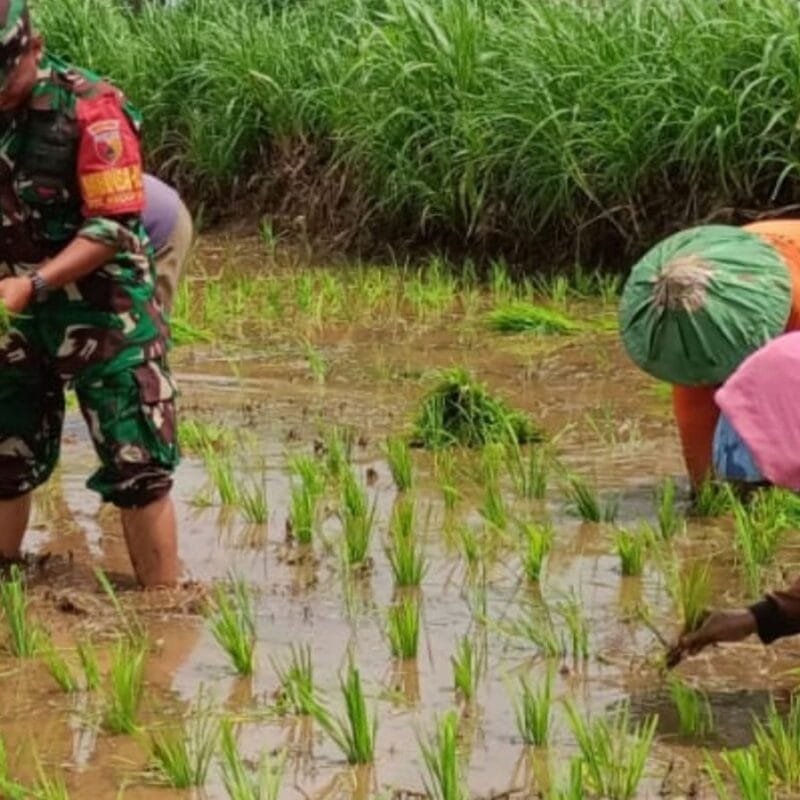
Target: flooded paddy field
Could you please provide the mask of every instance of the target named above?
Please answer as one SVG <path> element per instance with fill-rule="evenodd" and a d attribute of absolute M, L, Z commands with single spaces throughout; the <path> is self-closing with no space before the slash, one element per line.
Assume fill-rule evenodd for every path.
<path fill-rule="evenodd" d="M 37 496 L 24 617 L 42 632 L 33 657 L 15 657 L 12 614 L 5 611 L 9 642 L 0 664 L 0 724 L 10 780 L 30 788 L 18 796 L 98 798 L 380 798 L 691 797 L 796 796 L 800 775 L 767 755 L 790 703 L 800 649 L 793 641 L 767 649 L 754 641 L 712 650 L 666 673 L 663 642 L 676 639 L 693 608 L 745 602 L 795 571 L 798 560 L 792 508 L 730 509 L 725 497 L 706 497 L 706 516 L 692 516 L 667 392 L 629 363 L 615 333 L 615 280 L 582 275 L 518 286 L 499 265 L 482 284 L 444 269 L 268 267 L 259 242 L 202 244 L 176 313 L 173 367 L 180 385 L 184 459 L 175 479 L 186 584 L 176 592 L 134 592 L 117 517 L 83 488 L 95 460 L 78 411 L 69 413 L 59 474 Z M 422 402 L 447 369 L 461 367 L 537 425 L 543 441 L 520 445 L 506 440 L 479 448 L 407 449 Z M 195 745 L 207 738 L 209 761 L 204 788 L 170 788 L 150 753 L 159 736 L 183 739 L 182 723 Z M 144 685 L 130 732 L 112 733 L 122 663 L 142 659 Z M 226 608 L 241 641 L 254 640 L 251 674 L 241 675 L 213 632 Z M 367 718 L 354 742 L 343 741 L 337 719 L 348 729 L 342 684 L 352 685 L 357 669 Z M 754 561 L 741 548 L 747 521 L 776 528 L 771 550 Z M 79 691 L 61 691 L 48 666 L 54 652 L 66 662 Z M 90 641 L 98 659 L 99 685 L 88 692 L 81 651 Z M 748 768 L 770 783 L 760 795 L 743 793 L 735 776 Z M 767 720 L 771 702 L 776 709 L 757 748 L 754 719 Z M 97 569 L 108 575 L 117 606 L 97 581 Z M 464 783 L 436 780 L 452 768 Z M 743 753 L 754 762 L 736 772 Z M 708 763 L 718 764 L 716 787 Z"/>

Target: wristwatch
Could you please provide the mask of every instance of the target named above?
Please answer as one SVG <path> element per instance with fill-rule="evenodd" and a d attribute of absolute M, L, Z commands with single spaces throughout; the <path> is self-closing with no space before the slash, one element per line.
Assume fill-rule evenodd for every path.
<path fill-rule="evenodd" d="M 33 288 L 33 293 L 35 302 L 40 303 L 46 300 L 50 292 L 50 286 L 40 273 L 35 271 L 30 274 L 30 278 Z"/>

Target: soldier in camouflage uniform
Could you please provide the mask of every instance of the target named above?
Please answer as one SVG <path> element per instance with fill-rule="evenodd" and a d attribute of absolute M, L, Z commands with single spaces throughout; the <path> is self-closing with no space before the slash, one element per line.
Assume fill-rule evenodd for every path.
<path fill-rule="evenodd" d="M 175 390 L 166 362 L 170 334 L 154 292 L 153 254 L 140 218 L 144 200 L 137 114 L 118 90 L 91 73 L 70 66 L 44 51 L 41 38 L 31 29 L 26 0 L 0 0 L 0 262 L 0 298 L 12 315 L 10 331 L 0 340 L 0 557 L 17 558 L 29 516 L 31 491 L 48 479 L 58 460 L 66 385 L 73 385 L 101 464 L 87 485 L 121 509 L 122 527 L 135 572 L 143 586 L 173 585 L 178 577 L 175 512 L 170 497 L 172 474 L 177 461 Z"/>

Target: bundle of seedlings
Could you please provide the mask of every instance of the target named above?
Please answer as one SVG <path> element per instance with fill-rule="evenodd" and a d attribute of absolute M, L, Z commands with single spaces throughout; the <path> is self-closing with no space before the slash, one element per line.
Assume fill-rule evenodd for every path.
<path fill-rule="evenodd" d="M 557 310 L 543 306 L 519 301 L 493 309 L 488 316 L 489 327 L 497 331 L 505 333 L 518 333 L 525 332 L 537 334 L 565 334 L 577 332 L 581 326 L 574 320 Z"/>
<path fill-rule="evenodd" d="M 433 450 L 455 446 L 479 448 L 493 442 L 516 442 L 520 444 L 541 440 L 541 434 L 531 419 L 522 412 L 512 409 L 502 400 L 492 395 L 484 384 L 463 368 L 452 368 L 441 373 L 437 384 L 424 398 L 416 419 L 412 445 Z"/>

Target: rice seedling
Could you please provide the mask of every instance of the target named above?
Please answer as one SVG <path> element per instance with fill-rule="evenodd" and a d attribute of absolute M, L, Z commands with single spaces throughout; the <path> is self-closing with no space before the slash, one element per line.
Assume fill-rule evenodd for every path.
<path fill-rule="evenodd" d="M 569 636 L 573 658 L 586 660 L 589 655 L 589 628 L 583 612 L 583 608 L 580 599 L 571 591 L 567 598 L 557 605 L 557 610 L 564 622 Z"/>
<path fill-rule="evenodd" d="M 149 777 L 154 782 L 178 789 L 204 786 L 219 737 L 219 726 L 208 708 L 197 707 L 189 721 L 183 720 L 180 724 L 161 729 L 154 729 L 149 732 L 147 747 L 149 755 Z"/>
<path fill-rule="evenodd" d="M 307 645 L 303 647 L 292 645 L 290 658 L 287 664 L 273 663 L 280 682 L 280 704 L 288 709 L 290 713 L 301 716 L 311 715 L 315 702 L 315 693 L 314 674 L 311 648 Z"/>
<path fill-rule="evenodd" d="M 285 771 L 286 751 L 282 751 L 278 756 L 271 756 L 267 753 L 263 753 L 255 770 L 248 765 L 240 753 L 236 741 L 233 724 L 227 719 L 221 723 L 221 744 L 220 748 L 222 777 L 226 792 L 230 800 L 279 800 Z"/>
<path fill-rule="evenodd" d="M 506 468 L 517 493 L 523 500 L 544 499 L 546 494 L 552 457 L 545 446 L 534 446 L 529 448 L 525 456 L 522 449 L 515 441 L 506 446 Z"/>
<path fill-rule="evenodd" d="M 497 481 L 491 481 L 486 483 L 484 501 L 479 513 L 495 532 L 503 532 L 508 528 L 509 514 L 500 487 Z"/>
<path fill-rule="evenodd" d="M 775 793 L 771 785 L 771 776 L 769 768 L 761 759 L 757 751 L 750 748 L 723 752 L 721 757 L 730 772 L 737 790 L 737 796 L 741 800 L 771 800 L 775 799 Z M 731 800 L 732 796 L 718 768 L 707 753 L 705 769 L 720 800 Z"/>
<path fill-rule="evenodd" d="M 614 550 L 620 559 L 621 571 L 624 576 L 640 576 L 650 548 L 653 542 L 653 531 L 648 525 L 642 525 L 636 532 L 620 528 L 613 533 Z"/>
<path fill-rule="evenodd" d="M 585 800 L 587 794 L 585 790 L 584 779 L 585 766 L 582 758 L 577 757 L 570 759 L 569 770 L 566 787 L 551 787 L 545 796 L 549 800 Z"/>
<path fill-rule="evenodd" d="M 585 522 L 599 523 L 603 522 L 610 523 L 616 519 L 618 507 L 617 499 L 609 499 L 602 503 L 596 491 L 588 483 L 578 476 L 570 476 L 567 495 L 570 506 L 570 510 Z"/>
<path fill-rule="evenodd" d="M 417 654 L 420 628 L 420 614 L 418 602 L 413 598 L 407 597 L 390 607 L 387 620 L 387 632 L 393 658 L 410 659 L 416 658 Z"/>
<path fill-rule="evenodd" d="M 344 537 L 344 552 L 347 566 L 356 566 L 365 563 L 368 556 L 374 525 L 376 509 L 375 502 L 370 506 L 365 488 L 361 484 L 353 471 L 348 469 L 344 474 L 342 486 L 340 516 L 342 522 Z"/>
<path fill-rule="evenodd" d="M 657 493 L 657 512 L 658 530 L 662 540 L 667 541 L 685 528 L 685 523 L 676 506 L 676 486 L 672 478 L 667 477 Z"/>
<path fill-rule="evenodd" d="M 54 645 L 51 638 L 48 636 L 43 647 L 43 658 L 49 673 L 61 690 L 66 693 L 73 693 L 79 690 L 80 685 L 78 680 L 69 664 L 62 654 Z"/>
<path fill-rule="evenodd" d="M 523 611 L 522 615 L 506 626 L 506 632 L 513 636 L 524 639 L 533 645 L 543 657 L 558 658 L 565 656 L 569 649 L 562 630 L 557 630 L 548 612 L 536 613 L 532 611 Z"/>
<path fill-rule="evenodd" d="M 703 692 L 693 688 L 674 676 L 669 679 L 669 692 L 678 715 L 679 731 L 681 735 L 689 737 L 701 737 L 713 732 L 713 718 L 711 708 L 707 697 Z"/>
<path fill-rule="evenodd" d="M 329 479 L 337 483 L 343 476 L 347 477 L 351 471 L 352 452 L 354 443 L 354 433 L 352 429 L 337 426 L 333 426 L 326 431 L 324 439 L 325 465 Z"/>
<path fill-rule="evenodd" d="M 532 688 L 529 681 L 525 676 L 519 679 L 517 691 L 513 697 L 514 713 L 519 734 L 526 745 L 542 747 L 548 744 L 552 715 L 552 692 L 554 676 L 554 672 L 551 667 L 547 672 L 545 679 L 538 688 Z"/>
<path fill-rule="evenodd" d="M 317 525 L 317 508 L 319 495 L 314 492 L 305 481 L 299 486 L 291 486 L 291 507 L 289 520 L 293 537 L 300 545 L 309 545 L 313 542 Z"/>
<path fill-rule="evenodd" d="M 184 451 L 202 455 L 208 450 L 224 453 L 229 452 L 234 448 L 235 438 L 231 430 L 215 423 L 210 423 L 195 419 L 180 419 L 178 433 L 181 447 Z"/>
<path fill-rule="evenodd" d="M 400 492 L 407 492 L 413 487 L 413 463 L 410 449 L 407 442 L 402 437 L 387 437 L 384 450 L 395 485 Z"/>
<path fill-rule="evenodd" d="M 564 334 L 573 333 L 579 330 L 580 326 L 577 322 L 555 309 L 523 302 L 515 302 L 490 311 L 488 318 L 488 325 L 493 330 L 505 333 L 516 333 L 525 332 L 539 334 Z"/>
<path fill-rule="evenodd" d="M 458 641 L 456 651 L 451 657 L 451 661 L 453 672 L 454 687 L 457 694 L 465 703 L 472 703 L 477 693 L 478 686 L 482 676 L 482 659 L 478 650 L 469 636 L 464 634 Z"/>
<path fill-rule="evenodd" d="M 48 775 L 45 771 L 41 762 L 36 755 L 37 776 L 32 796 L 39 800 L 69 800 L 69 793 L 66 783 L 62 774 L 54 775 Z M 31 796 L 29 793 L 25 793 L 22 788 L 12 783 L 8 788 L 4 785 L 0 785 L 4 797 L 19 798 Z"/>
<path fill-rule="evenodd" d="M 0 302 L 0 336 L 5 336 L 11 328 L 12 322 L 12 316 L 4 302 Z"/>
<path fill-rule="evenodd" d="M 421 751 L 427 774 L 427 778 L 424 783 L 427 796 L 433 800 L 468 800 L 469 794 L 458 757 L 458 715 L 451 710 L 438 721 L 435 734 L 424 741 L 420 741 Z"/>
<path fill-rule="evenodd" d="M 757 751 L 760 763 L 764 764 L 774 780 L 778 781 L 785 789 L 794 790 L 800 789 L 800 700 L 797 695 L 793 695 L 788 713 L 785 718 L 779 713 L 772 699 L 764 721 L 754 720 L 753 732 L 755 741 L 753 747 Z"/>
<path fill-rule="evenodd" d="M 261 480 L 254 480 L 238 490 L 237 504 L 245 520 L 250 523 L 258 525 L 265 525 L 269 519 L 269 507 L 265 476 L 261 476 Z"/>
<path fill-rule="evenodd" d="M 238 483 L 234 473 L 231 461 L 225 456 L 221 455 L 212 449 L 206 448 L 203 455 L 205 464 L 212 482 L 223 506 L 234 507 L 238 504 L 240 496 Z"/>
<path fill-rule="evenodd" d="M 9 578 L 0 580 L 0 602 L 8 628 L 8 646 L 12 655 L 19 658 L 27 658 L 34 657 L 38 652 L 43 639 L 42 628 L 29 616 L 29 606 L 30 602 L 24 584 L 22 574 L 17 565 L 12 565 Z"/>
<path fill-rule="evenodd" d="M 693 498 L 690 513 L 697 517 L 710 518 L 722 516 L 730 511 L 734 502 L 734 497 L 727 485 L 710 480 L 705 480 L 698 487 Z"/>
<path fill-rule="evenodd" d="M 78 656 L 83 671 L 84 681 L 84 686 L 87 691 L 92 691 L 96 689 L 100 686 L 100 675 L 99 664 L 96 651 L 90 639 L 78 640 L 77 647 Z"/>
<path fill-rule="evenodd" d="M 209 610 L 209 620 L 211 632 L 216 640 L 229 656 L 237 672 L 242 675 L 249 675 L 253 673 L 256 630 L 252 593 L 247 583 L 242 579 L 231 577 L 228 586 L 219 585 L 215 587 L 214 598 Z"/>
<path fill-rule="evenodd" d="M 9 769 L 7 749 L 4 741 L 0 736 L 0 792 L 4 798 L 8 798 L 8 800 L 28 800 L 30 794 L 29 790 L 12 779 L 10 775 Z"/>
<path fill-rule="evenodd" d="M 340 683 L 345 702 L 346 718 L 335 717 L 325 708 L 318 703 L 314 704 L 312 715 L 325 732 L 341 750 L 350 765 L 373 763 L 376 731 L 377 731 L 377 715 L 368 713 L 358 668 L 350 661 L 346 677 Z"/>
<path fill-rule="evenodd" d="M 322 352 L 306 339 L 304 343 L 305 358 L 310 372 L 315 381 L 319 384 L 324 384 L 326 380 L 329 370 L 329 365 Z"/>
<path fill-rule="evenodd" d="M 137 718 L 144 683 L 144 671 L 147 648 L 145 641 L 135 641 L 125 638 L 118 642 L 113 651 L 105 697 L 103 720 L 103 727 L 112 734 L 132 734 L 138 729 Z"/>
<path fill-rule="evenodd" d="M 657 721 L 655 716 L 635 724 L 631 724 L 629 704 L 625 703 L 608 718 L 600 718 L 590 721 L 583 718 L 572 702 L 568 701 L 565 706 L 572 731 L 576 739 L 584 765 L 589 786 L 595 794 L 613 800 L 628 800 L 635 797 L 654 738 Z"/>
<path fill-rule="evenodd" d="M 468 573 L 471 575 L 475 574 L 484 554 L 484 550 L 476 532 L 473 528 L 466 524 L 458 527 L 457 531 L 459 551 L 466 564 Z"/>
<path fill-rule="evenodd" d="M 416 587 L 420 585 L 427 568 L 427 562 L 423 551 L 418 542 L 415 533 L 405 535 L 393 535 L 391 546 L 387 548 L 387 557 L 391 565 L 395 586 L 400 587 Z"/>
<path fill-rule="evenodd" d="M 505 402 L 495 397 L 467 371 L 461 368 L 454 368 L 441 373 L 439 383 L 424 397 L 416 419 L 414 439 L 420 446 L 434 450 L 459 445 L 465 447 L 482 447 L 491 442 L 515 441 L 520 444 L 540 440 L 540 434 L 530 419 L 520 412 L 510 409 Z"/>
<path fill-rule="evenodd" d="M 667 587 L 669 591 L 680 610 L 685 632 L 697 630 L 704 620 L 711 601 L 712 589 L 709 563 L 694 561 L 689 566 L 682 569 L 676 562 L 668 566 L 667 579 Z"/>
<path fill-rule="evenodd" d="M 524 573 L 528 580 L 533 583 L 539 583 L 545 561 L 551 550 L 554 536 L 552 526 L 548 523 L 529 522 L 520 524 L 521 554 Z"/>
<path fill-rule="evenodd" d="M 757 595 L 761 590 L 765 568 L 773 563 L 777 549 L 785 532 L 790 526 L 789 517 L 777 494 L 772 492 L 758 492 L 748 506 L 737 500 L 733 502 L 732 508 L 734 517 L 735 536 L 734 542 L 744 572 L 747 589 L 751 595 Z"/>
<path fill-rule="evenodd" d="M 121 628 L 127 639 L 134 643 L 143 643 L 146 638 L 146 631 L 144 625 L 135 612 L 126 611 L 123 606 L 113 586 L 105 573 L 99 569 L 95 569 L 94 574 L 97 581 L 113 606 Z"/>
<path fill-rule="evenodd" d="M 310 494 L 318 498 L 322 496 L 325 490 L 326 477 L 324 468 L 317 459 L 305 454 L 300 454 L 292 457 L 288 460 L 288 468 L 290 473 L 300 479 L 301 484 L 306 490 Z"/>

